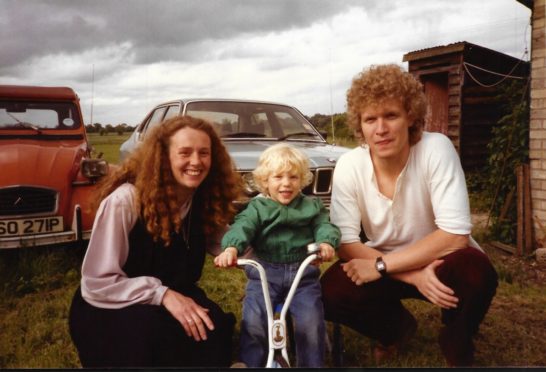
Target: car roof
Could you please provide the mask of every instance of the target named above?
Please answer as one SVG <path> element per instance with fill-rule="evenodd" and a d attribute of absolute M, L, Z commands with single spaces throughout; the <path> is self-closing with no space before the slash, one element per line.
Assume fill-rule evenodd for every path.
<path fill-rule="evenodd" d="M 221 98 L 179 98 L 181 99 L 176 99 L 161 103 L 159 105 L 169 104 L 170 103 L 181 102 L 185 104 L 191 102 L 203 102 L 207 101 L 222 102 L 235 102 L 248 103 L 265 104 L 280 105 L 284 106 L 293 107 L 293 106 L 287 104 L 276 102 L 267 101 L 259 100 L 241 99 Z"/>
<path fill-rule="evenodd" d="M 33 86 L 11 85 L 0 85 L 0 98 L 7 99 L 13 99 L 11 98 L 19 99 L 23 98 L 28 99 L 44 99 L 75 100 L 79 99 L 77 95 L 72 88 L 66 87 L 55 87 Z"/>

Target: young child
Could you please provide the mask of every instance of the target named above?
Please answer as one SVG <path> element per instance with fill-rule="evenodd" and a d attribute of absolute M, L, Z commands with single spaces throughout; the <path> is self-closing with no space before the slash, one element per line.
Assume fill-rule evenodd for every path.
<path fill-rule="evenodd" d="M 300 191 L 312 181 L 312 175 L 309 169 L 309 160 L 302 152 L 287 144 L 276 144 L 263 152 L 253 173 L 255 183 L 261 193 L 250 201 L 247 207 L 236 216 L 234 222 L 222 240 L 222 253 L 214 259 L 218 267 L 228 267 L 236 264 L 237 257 L 249 244 L 253 247 L 255 255 L 266 271 L 273 307 L 284 301 L 299 266 L 307 254 L 306 248 L 309 243 L 318 242 L 320 247 L 320 256 L 323 261 L 329 261 L 333 259 L 340 240 L 340 230 L 329 222 L 329 213 L 320 200 L 303 195 Z M 323 367 L 325 343 L 325 325 L 319 280 L 320 270 L 316 265 L 309 265 L 306 269 L 290 306 L 290 311 L 295 329 L 297 367 Z M 258 270 L 249 266 L 244 266 L 248 280 L 243 307 L 240 341 L 240 360 L 249 367 L 263 367 L 267 361 L 268 341 L 266 310 Z"/>

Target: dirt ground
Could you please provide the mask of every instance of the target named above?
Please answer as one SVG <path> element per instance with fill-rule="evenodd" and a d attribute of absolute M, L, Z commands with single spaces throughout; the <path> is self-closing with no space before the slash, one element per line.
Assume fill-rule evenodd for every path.
<path fill-rule="evenodd" d="M 492 262 L 498 267 L 505 267 L 510 274 L 513 282 L 516 282 L 522 284 L 542 286 L 546 284 L 546 262 L 537 262 L 534 256 L 520 256 L 507 253 L 487 243 L 482 243 L 483 248 L 485 249 Z"/>
<path fill-rule="evenodd" d="M 527 284 L 546 285 L 546 262 L 537 262 L 533 254 L 529 254 L 524 256 L 515 255 L 498 248 L 487 242 L 479 242 L 487 253 L 493 263 L 500 268 L 505 268 L 510 275 L 512 280 L 521 284 Z M 488 215 L 485 213 L 472 215 L 472 222 L 474 226 L 474 231 L 486 228 Z"/>

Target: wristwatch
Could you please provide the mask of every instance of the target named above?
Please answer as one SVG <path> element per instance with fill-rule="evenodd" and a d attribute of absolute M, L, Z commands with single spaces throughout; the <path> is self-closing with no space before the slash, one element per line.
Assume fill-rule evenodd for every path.
<path fill-rule="evenodd" d="M 376 258 L 375 267 L 378 272 L 379 272 L 382 277 L 388 276 L 387 275 L 387 268 L 386 264 L 381 256 L 380 256 Z"/>

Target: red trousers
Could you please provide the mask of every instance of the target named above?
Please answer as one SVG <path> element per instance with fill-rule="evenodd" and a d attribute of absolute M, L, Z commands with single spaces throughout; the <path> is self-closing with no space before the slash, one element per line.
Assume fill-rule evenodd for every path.
<path fill-rule="evenodd" d="M 325 272 L 321 279 L 326 319 L 343 324 L 385 345 L 392 345 L 402 337 L 403 331 L 401 325 L 408 312 L 399 300 L 411 298 L 428 301 L 414 286 L 386 277 L 373 282 L 358 286 L 349 279 L 338 261 Z M 441 282 L 455 291 L 455 295 L 460 300 L 456 309 L 442 309 L 442 322 L 444 326 L 440 331 L 439 338 L 440 347 L 448 364 L 454 366 L 467 366 L 473 363 L 474 348 L 472 339 L 484 317 L 496 292 L 497 282 L 497 274 L 486 255 L 475 248 L 470 247 L 456 251 L 442 258 L 445 262 L 436 269 L 436 275 Z"/>

